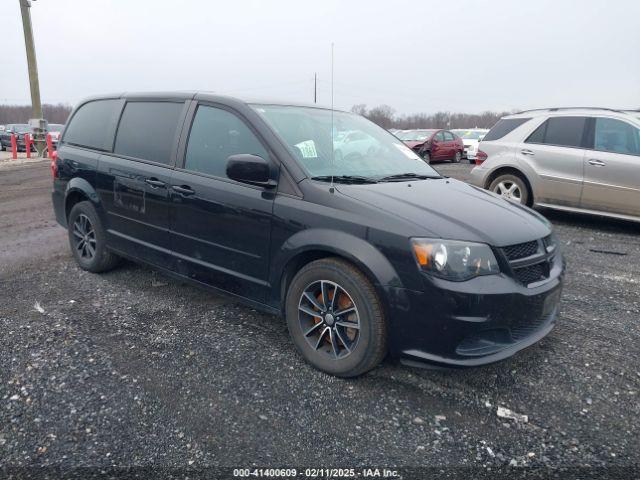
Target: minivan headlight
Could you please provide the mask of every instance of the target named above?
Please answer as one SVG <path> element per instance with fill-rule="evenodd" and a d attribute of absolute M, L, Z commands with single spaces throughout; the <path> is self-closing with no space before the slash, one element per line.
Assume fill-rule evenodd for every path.
<path fill-rule="evenodd" d="M 441 240 L 417 238 L 411 240 L 414 256 L 421 270 L 440 278 L 455 281 L 465 281 L 477 276 L 497 274 L 500 272 L 497 261 L 490 247 L 487 244 L 449 240 Z"/>

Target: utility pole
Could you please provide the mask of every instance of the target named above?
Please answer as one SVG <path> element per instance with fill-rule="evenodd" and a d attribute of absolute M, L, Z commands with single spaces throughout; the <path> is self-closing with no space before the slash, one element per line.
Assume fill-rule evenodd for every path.
<path fill-rule="evenodd" d="M 44 138 L 46 131 L 46 123 L 43 119 L 38 76 L 37 66 L 30 11 L 31 3 L 29 0 L 19 0 L 21 12 L 25 42 L 32 107 L 32 117 L 29 121 L 33 131 L 36 148 L 41 156 L 44 149 Z"/>
<path fill-rule="evenodd" d="M 314 104 L 317 103 L 317 73 L 314 73 Z"/>

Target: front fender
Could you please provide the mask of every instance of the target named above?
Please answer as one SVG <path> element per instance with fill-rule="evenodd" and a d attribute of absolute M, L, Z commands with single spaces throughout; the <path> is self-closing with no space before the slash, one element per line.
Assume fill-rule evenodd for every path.
<path fill-rule="evenodd" d="M 283 285 L 283 280 L 287 280 L 287 274 L 292 274 L 292 267 L 302 267 L 297 263 L 301 259 L 314 257 L 310 254 L 327 254 L 341 257 L 351 262 L 364 272 L 374 284 L 377 290 L 387 286 L 402 287 L 402 283 L 398 274 L 387 258 L 376 248 L 364 239 L 345 232 L 328 229 L 307 229 L 298 232 L 286 240 L 278 251 L 274 252 L 271 264 L 270 283 L 272 287 L 272 299 L 282 306 L 284 302 L 284 293 L 281 289 Z"/>

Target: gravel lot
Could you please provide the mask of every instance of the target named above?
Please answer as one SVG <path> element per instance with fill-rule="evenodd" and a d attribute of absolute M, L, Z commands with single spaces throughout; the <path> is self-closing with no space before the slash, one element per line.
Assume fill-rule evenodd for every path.
<path fill-rule="evenodd" d="M 127 263 L 109 274 L 95 275 L 77 269 L 68 252 L 65 231 L 55 223 L 49 200 L 50 182 L 48 161 L 11 166 L 0 161 L 0 338 L 0 467 L 47 466 L 74 467 L 147 466 L 176 467 L 327 466 L 473 466 L 479 470 L 501 466 L 608 467 L 638 467 L 640 456 L 640 224 L 543 211 L 556 226 L 569 266 L 558 326 L 546 339 L 507 361 L 481 368 L 465 370 L 424 370 L 407 368 L 389 360 L 368 375 L 354 380 L 339 380 L 309 368 L 294 351 L 283 320 L 164 277 L 144 267 Z M 444 174 L 464 179 L 471 167 L 463 164 L 435 166 Z M 498 417 L 499 406 L 529 417 L 527 422 Z"/>

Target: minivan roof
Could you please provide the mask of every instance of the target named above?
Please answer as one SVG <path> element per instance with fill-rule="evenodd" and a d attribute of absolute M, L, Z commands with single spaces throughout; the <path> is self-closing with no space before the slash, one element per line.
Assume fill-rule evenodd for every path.
<path fill-rule="evenodd" d="M 95 100 L 114 99 L 122 98 L 132 100 L 141 100 L 145 99 L 152 100 L 201 100 L 231 104 L 238 103 L 248 105 L 258 104 L 267 105 L 290 106 L 324 109 L 331 110 L 331 107 L 326 105 L 270 99 L 242 99 L 231 96 L 217 94 L 213 92 L 199 91 L 161 91 L 157 92 L 125 92 L 99 95 L 88 97 L 82 100 L 80 104 Z M 334 111 L 347 112 L 344 110 L 333 108 Z"/>

